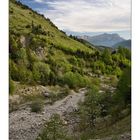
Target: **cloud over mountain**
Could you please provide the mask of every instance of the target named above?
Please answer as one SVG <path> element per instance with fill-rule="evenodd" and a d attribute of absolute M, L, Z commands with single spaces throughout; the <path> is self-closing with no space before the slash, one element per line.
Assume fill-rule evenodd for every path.
<path fill-rule="evenodd" d="M 61 29 L 70 31 L 81 32 L 98 32 L 102 31 L 106 32 L 109 31 L 113 31 L 130 30 L 131 22 L 131 16 L 130 18 L 131 12 L 131 0 L 80 0 L 67 0 L 69 1 L 63 0 L 34 0 L 34 2 L 39 3 L 46 6 L 47 7 L 43 6 L 43 8 L 37 8 L 36 10 L 48 17 Z"/>

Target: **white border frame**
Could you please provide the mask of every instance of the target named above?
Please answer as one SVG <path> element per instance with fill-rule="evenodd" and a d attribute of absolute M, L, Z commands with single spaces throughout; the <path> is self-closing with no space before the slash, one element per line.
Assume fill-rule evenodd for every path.
<path fill-rule="evenodd" d="M 9 118 L 8 115 L 8 105 L 9 107 L 8 96 L 9 95 L 8 92 L 8 59 L 9 59 L 8 56 L 8 37 L 9 30 L 8 29 L 8 9 L 9 3 L 8 5 L 8 0 L 2 0 L 0 3 L 0 139 L 4 140 L 8 140 L 9 139 L 8 126 L 9 128 L 8 123 Z"/>
<path fill-rule="evenodd" d="M 138 0 L 132 0 L 132 128 L 131 126 L 132 132 L 132 140 L 139 140 L 140 138 L 140 105 L 140 14 L 140 1 Z"/>
<path fill-rule="evenodd" d="M 0 133 L 0 138 L 3 140 L 8 140 L 9 138 L 9 132 L 8 116 L 9 118 L 8 112 L 8 108 L 9 104 L 8 99 L 8 60 L 9 59 L 8 54 L 8 38 L 9 36 L 8 31 L 9 33 L 8 25 L 9 27 L 8 18 L 8 6 L 9 8 L 8 0 L 2 0 L 0 6 L 0 44 L 1 42 L 0 49 Z M 139 17 L 140 11 L 140 1 L 138 0 L 132 0 L 132 128 L 132 139 L 135 140 L 139 140 L 140 138 L 140 90 L 140 15 Z"/>

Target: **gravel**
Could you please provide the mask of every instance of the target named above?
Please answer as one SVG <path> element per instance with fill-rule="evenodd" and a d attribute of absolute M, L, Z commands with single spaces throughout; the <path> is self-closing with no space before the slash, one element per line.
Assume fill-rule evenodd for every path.
<path fill-rule="evenodd" d="M 24 108 L 24 109 L 22 108 L 16 111 L 10 113 L 9 124 L 10 124 L 9 129 L 9 140 L 35 140 L 38 135 L 42 129 L 45 122 L 55 113 L 60 114 L 62 117 L 64 112 L 70 113 L 71 112 L 77 108 L 77 105 L 80 100 L 83 101 L 84 99 L 84 94 L 86 93 L 86 89 L 82 88 L 84 89 L 80 89 L 78 93 L 72 93 L 63 99 L 55 102 L 53 105 L 45 105 L 42 113 L 35 113 L 31 112 L 29 107 Z"/>

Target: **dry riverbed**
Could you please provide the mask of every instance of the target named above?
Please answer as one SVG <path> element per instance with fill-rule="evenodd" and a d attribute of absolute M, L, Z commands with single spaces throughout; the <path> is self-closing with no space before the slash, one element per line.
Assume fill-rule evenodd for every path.
<path fill-rule="evenodd" d="M 10 140 L 35 140 L 38 135 L 40 132 L 45 122 L 55 113 L 60 114 L 62 117 L 65 112 L 69 113 L 75 110 L 77 107 L 79 101 L 83 101 L 84 100 L 84 96 L 87 90 L 83 88 L 84 89 L 81 89 L 76 93 L 77 92 L 73 92 L 63 99 L 61 100 L 56 101 L 54 104 L 50 105 L 45 105 L 42 113 L 34 113 L 30 111 L 30 107 L 22 108 L 17 110 L 10 113 L 9 123 L 10 127 Z"/>

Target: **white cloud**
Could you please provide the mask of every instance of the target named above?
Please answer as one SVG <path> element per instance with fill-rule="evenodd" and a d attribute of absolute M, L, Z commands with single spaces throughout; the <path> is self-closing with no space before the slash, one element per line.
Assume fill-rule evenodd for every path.
<path fill-rule="evenodd" d="M 35 2 L 40 3 L 44 3 L 44 0 L 34 0 Z"/>
<path fill-rule="evenodd" d="M 77 32 L 88 32 L 113 31 L 130 30 L 131 22 L 131 0 L 56 0 L 50 1 L 36 0 L 36 2 L 41 2 L 41 1 L 49 7 L 49 9 L 39 9 L 39 11 L 45 15 L 45 16 L 50 18 L 60 29 L 65 30 Z"/>

